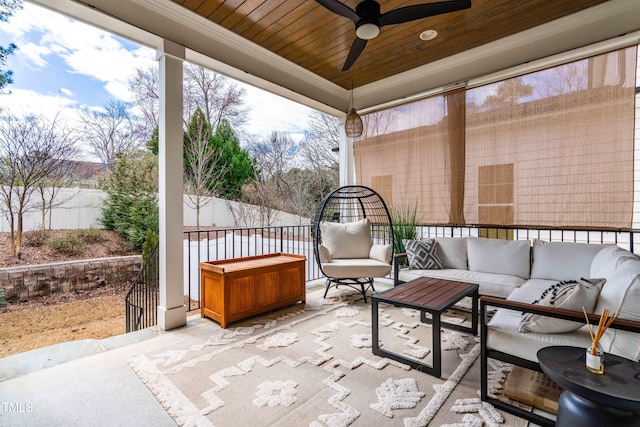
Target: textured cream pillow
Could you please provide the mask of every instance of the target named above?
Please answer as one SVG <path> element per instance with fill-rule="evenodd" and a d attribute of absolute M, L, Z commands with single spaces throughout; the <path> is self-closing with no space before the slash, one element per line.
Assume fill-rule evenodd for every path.
<path fill-rule="evenodd" d="M 329 250 L 323 245 L 319 245 L 318 247 L 320 262 L 323 263 L 327 263 L 331 261 L 331 255 Z"/>
<path fill-rule="evenodd" d="M 352 259 L 359 258 L 368 259 L 372 243 L 370 220 L 365 218 L 356 222 L 342 223 L 323 221 L 320 224 L 322 240 L 322 244 L 329 250 L 331 259 Z"/>
<path fill-rule="evenodd" d="M 390 262 L 391 257 L 392 253 L 392 248 L 390 244 L 380 245 L 382 244 L 373 244 L 370 250 L 369 258 L 372 259 L 387 263 Z"/>
<path fill-rule="evenodd" d="M 582 312 L 583 306 L 588 313 L 592 313 L 596 304 L 601 289 L 605 282 L 605 279 L 581 279 L 576 281 L 568 281 L 560 282 L 551 286 L 542 293 L 540 299 L 532 303 L 543 306 L 575 311 Z M 524 313 L 520 322 L 519 327 L 519 332 L 554 333 L 559 333 L 575 331 L 585 324 L 581 322 L 574 322 L 532 313 Z"/>

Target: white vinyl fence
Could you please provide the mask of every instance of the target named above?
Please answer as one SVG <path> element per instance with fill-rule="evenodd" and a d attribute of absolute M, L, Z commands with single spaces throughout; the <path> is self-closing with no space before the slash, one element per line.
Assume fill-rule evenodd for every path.
<path fill-rule="evenodd" d="M 99 220 L 101 213 L 101 203 L 107 194 L 97 189 L 69 188 L 64 188 L 59 190 L 51 216 L 51 229 L 83 229 L 92 227 L 101 228 Z M 204 198 L 205 202 L 200 212 L 200 227 L 207 227 L 216 226 L 221 227 L 259 226 L 259 211 L 258 207 L 216 198 Z M 31 198 L 29 211 L 23 217 L 23 230 L 28 231 L 42 228 L 42 216 L 40 198 L 38 194 L 34 193 Z M 295 225 L 309 223 L 309 219 L 282 212 L 274 212 L 271 224 L 275 226 L 286 225 Z M 184 196 L 183 211 L 184 219 L 182 223 L 186 226 L 197 226 L 196 213 L 188 196 Z M 2 216 L 0 223 L 0 232 L 10 232 L 10 225 L 7 207 L 3 199 L 0 203 L 0 212 Z M 45 227 L 49 229 L 49 212 L 45 214 Z"/>

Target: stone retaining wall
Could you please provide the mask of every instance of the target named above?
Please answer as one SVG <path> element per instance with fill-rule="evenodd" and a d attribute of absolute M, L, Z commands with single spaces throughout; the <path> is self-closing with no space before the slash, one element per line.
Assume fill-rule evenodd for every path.
<path fill-rule="evenodd" d="M 74 261 L 52 264 L 46 264 L 6 268 L 0 269 L 0 287 L 4 288 L 7 301 L 26 301 L 41 296 L 59 292 L 63 293 L 78 290 L 90 290 L 111 283 L 133 282 L 137 279 L 141 266 L 141 255 Z"/>

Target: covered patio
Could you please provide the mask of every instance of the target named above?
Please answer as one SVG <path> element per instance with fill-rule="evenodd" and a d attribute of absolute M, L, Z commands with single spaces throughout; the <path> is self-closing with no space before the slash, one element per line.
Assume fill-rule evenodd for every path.
<path fill-rule="evenodd" d="M 56 393 L 56 388 L 69 384 L 70 390 L 81 401 L 84 394 L 87 406 L 52 409 L 52 414 L 74 414 L 78 426 L 87 418 L 113 417 L 122 425 L 148 420 L 148 425 L 174 425 L 173 421 L 128 368 L 126 358 L 141 352 L 150 335 L 161 341 L 175 339 L 169 331 L 185 325 L 194 326 L 200 321 L 189 317 L 184 302 L 183 232 L 182 197 L 182 65 L 186 60 L 345 120 L 351 101 L 362 117 L 374 117 L 378 111 L 401 107 L 422 99 L 472 89 L 575 61 L 639 45 L 640 41 L 640 3 L 635 0 L 585 0 L 569 2 L 474 0 L 470 9 L 384 29 L 378 40 L 373 40 L 348 72 L 340 71 L 355 36 L 350 20 L 338 18 L 315 1 L 254 2 L 155 0 L 31 0 L 42 5 L 156 49 L 160 72 L 160 298 L 157 328 L 100 344 L 114 349 L 102 355 L 71 361 L 30 376 L 0 383 L 3 391 L 16 390 L 16 399 L 22 401 Z M 359 140 L 342 135 L 340 150 L 340 185 L 359 184 L 373 185 L 380 193 L 400 202 L 403 187 L 392 187 L 384 177 L 395 173 L 384 170 L 385 151 L 364 153 L 356 147 Z M 438 213 L 433 223 L 458 224 L 465 212 L 464 203 L 455 198 L 456 184 L 446 196 L 456 208 Z M 104 396 L 114 395 L 122 410 L 112 413 L 98 405 L 104 391 Z M 419 36 L 423 30 L 436 28 L 442 38 L 427 48 Z M 101 390 L 79 381 L 73 385 L 75 373 L 94 373 Z M 384 11 L 408 5 L 407 1 L 380 2 Z M 613 225 L 597 223 L 594 227 L 620 229 L 617 221 Z M 43 360 L 35 362 L 48 367 L 47 354 L 41 353 Z M 467 221 L 481 225 L 483 215 Z M 358 1 L 346 1 L 346 5 L 354 9 Z M 37 391 L 38 381 L 48 384 Z M 491 209 L 491 225 L 497 213 Z M 498 218 L 509 214 L 499 209 Z M 409 187 L 408 177 L 400 185 Z M 110 378 L 110 367 L 117 374 Z"/>
<path fill-rule="evenodd" d="M 351 99 L 356 110 L 363 115 L 460 88 L 468 89 L 638 44 L 640 37 L 640 4 L 633 0 L 590 0 L 550 3 L 539 1 L 517 4 L 507 1 L 475 0 L 470 8 L 403 24 L 384 27 L 380 36 L 371 42 L 349 71 L 340 71 L 354 38 L 353 25 L 348 19 L 338 17 L 315 1 L 277 2 L 160 1 L 142 0 L 113 2 L 108 0 L 77 1 L 63 0 L 48 1 L 34 0 L 40 4 L 156 49 L 160 70 L 160 278 L 161 286 L 158 325 L 167 330 L 186 324 L 186 313 L 183 302 L 182 210 L 170 208 L 181 205 L 182 195 L 182 63 L 189 61 L 345 120 Z M 354 139 L 343 135 L 340 151 L 340 185 L 356 184 L 356 162 L 354 158 Z M 358 174 L 386 197 L 384 175 L 369 172 L 377 167 L 370 159 L 360 156 Z M 432 47 L 418 37 L 430 25 L 440 33 Z M 402 0 L 382 4 L 382 12 L 406 5 Z M 449 224 L 455 224 L 460 219 L 450 212 Z M 404 187 L 399 188 L 395 197 L 399 199 Z M 454 185 L 451 198 L 460 189 Z M 354 9 L 357 1 L 346 3 Z"/>

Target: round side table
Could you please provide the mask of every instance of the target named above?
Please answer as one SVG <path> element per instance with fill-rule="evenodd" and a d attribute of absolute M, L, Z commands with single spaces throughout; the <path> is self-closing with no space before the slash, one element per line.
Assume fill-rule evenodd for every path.
<path fill-rule="evenodd" d="M 612 426 L 619 427 L 640 426 L 640 363 L 611 354 L 606 353 L 604 360 L 604 374 L 600 375 L 589 372 L 585 366 L 586 348 L 564 346 L 550 346 L 537 351 L 538 363 L 545 374 L 566 390 L 560 396 L 556 423 L 556 427 L 589 427 Z"/>

